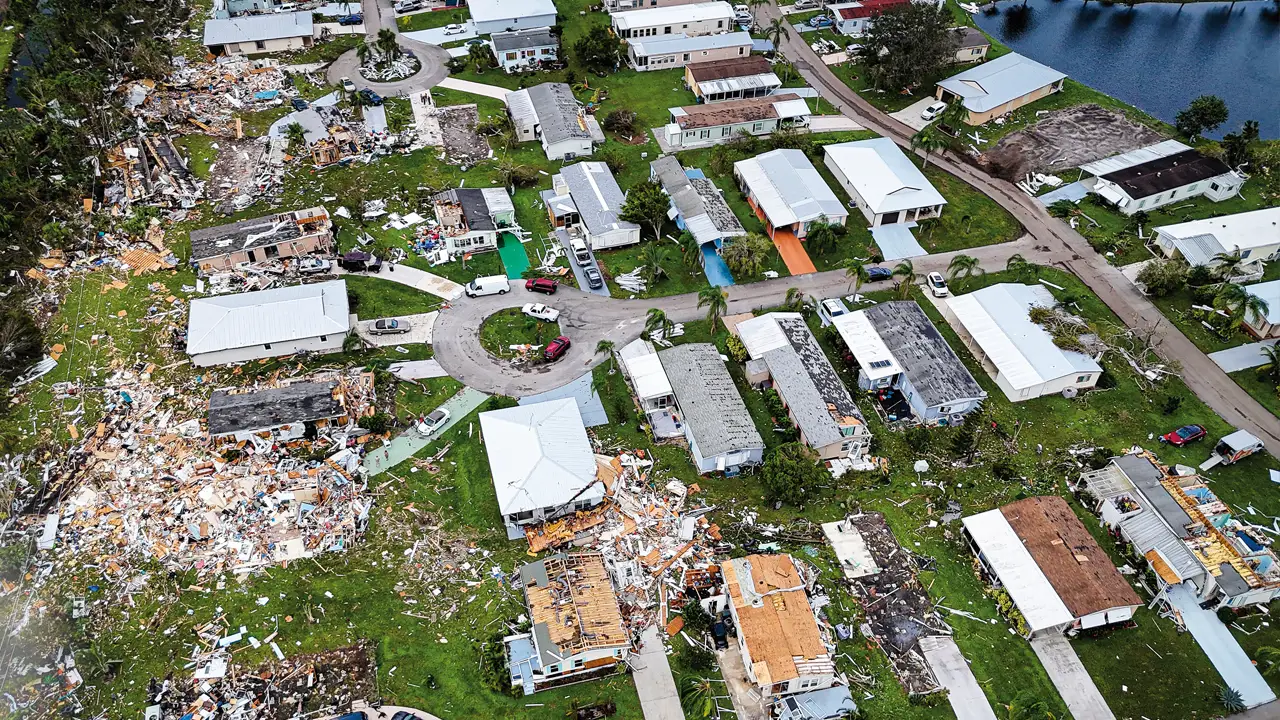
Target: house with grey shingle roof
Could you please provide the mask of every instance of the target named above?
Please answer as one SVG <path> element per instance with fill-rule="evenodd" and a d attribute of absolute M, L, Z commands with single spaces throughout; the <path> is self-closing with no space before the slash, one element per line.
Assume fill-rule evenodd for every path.
<path fill-rule="evenodd" d="M 764 443 L 716 347 L 708 343 L 692 343 L 674 347 L 657 353 L 672 386 L 695 465 L 702 474 L 717 471 L 732 475 L 744 466 L 762 463 Z"/>
<path fill-rule="evenodd" d="M 591 155 L 596 144 L 602 144 L 605 138 L 596 119 L 585 113 L 569 85 L 564 83 L 543 83 L 532 87 L 507 93 L 505 101 L 519 141 L 540 141 L 548 160 L 560 160 Z"/>

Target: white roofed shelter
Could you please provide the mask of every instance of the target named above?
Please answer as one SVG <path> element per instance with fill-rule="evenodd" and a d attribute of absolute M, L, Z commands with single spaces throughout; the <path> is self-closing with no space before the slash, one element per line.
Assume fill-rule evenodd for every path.
<path fill-rule="evenodd" d="M 619 354 L 624 371 L 655 435 L 661 438 L 681 436 L 684 432 L 678 414 L 673 388 L 652 343 L 643 339 L 637 339 L 623 348 Z"/>
<path fill-rule="evenodd" d="M 1048 332 L 1029 318 L 1031 307 L 1052 308 L 1056 302 L 1049 290 L 1043 286 L 1002 283 L 948 299 L 944 307 L 945 315 L 957 333 L 1013 403 L 1070 389 L 1087 389 L 1096 384 L 1102 370 L 1094 359 L 1084 354 L 1058 347 Z"/>
<path fill-rule="evenodd" d="M 1002 585 L 1023 615 L 1032 636 L 1048 630 L 1055 631 L 1063 629 L 1071 624 L 1074 618 L 1021 540 L 998 508 L 962 519 L 964 527 L 991 571 L 999 577 Z"/>
<path fill-rule="evenodd" d="M 825 146 L 825 164 L 849 194 L 872 227 L 899 222 L 909 222 L 940 216 L 946 201 L 925 176 L 890 138 L 875 138 Z"/>
<path fill-rule="evenodd" d="M 340 351 L 352 325 L 345 280 L 335 281 L 195 299 L 191 301 L 186 349 L 194 365 L 201 367 L 309 352 L 323 353 Z"/>
<path fill-rule="evenodd" d="M 728 32 L 735 29 L 733 8 L 728 2 L 715 1 L 689 4 L 671 7 L 655 7 L 614 13 L 611 17 L 613 29 L 619 38 L 634 38 L 682 35 L 689 37 Z"/>
<path fill-rule="evenodd" d="M 472 0 L 467 3 L 477 34 L 481 35 L 552 26 L 556 24 L 556 9 L 552 0 Z"/>
<path fill-rule="evenodd" d="M 749 203 L 765 222 L 768 233 L 773 238 L 776 231 L 789 231 L 801 239 L 805 236 L 809 225 L 820 220 L 839 225 L 845 224 L 848 214 L 844 206 L 802 151 L 793 149 L 778 149 L 734 163 L 734 174 L 740 186 L 747 194 Z"/>
<path fill-rule="evenodd" d="M 937 98 L 947 102 L 961 102 L 968 111 L 967 125 L 980 125 L 1034 101 L 1061 90 L 1067 75 L 1017 53 L 1011 53 L 965 70 L 937 84 Z"/>
<path fill-rule="evenodd" d="M 1271 259 L 1280 251 L 1280 206 L 1154 228 L 1158 245 L 1168 257 L 1182 256 L 1190 265 L 1212 267 L 1220 263 L 1214 257 L 1220 253 L 1240 252 L 1241 259 L 1248 265 Z"/>
<path fill-rule="evenodd" d="M 479 418 L 499 508 L 510 538 L 525 537 L 520 526 L 535 524 L 596 506 L 603 500 L 605 489 L 596 476 L 597 464 L 575 398 L 555 400 L 480 413 Z"/>

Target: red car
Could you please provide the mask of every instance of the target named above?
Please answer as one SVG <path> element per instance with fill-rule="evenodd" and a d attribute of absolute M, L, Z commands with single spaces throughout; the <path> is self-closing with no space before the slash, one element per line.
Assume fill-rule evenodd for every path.
<path fill-rule="evenodd" d="M 1168 443 L 1178 447 L 1201 439 L 1205 437 L 1207 433 L 1204 427 L 1196 424 L 1181 427 L 1174 431 L 1166 434 L 1160 437 L 1161 442 Z"/>
<path fill-rule="evenodd" d="M 534 278 L 526 281 L 525 287 L 527 291 L 544 293 L 550 295 L 556 292 L 558 285 L 557 281 L 547 278 Z"/>
<path fill-rule="evenodd" d="M 569 349 L 571 342 L 569 338 L 565 336 L 560 336 L 549 342 L 544 351 L 544 358 L 549 361 L 553 361 L 559 358 Z"/>

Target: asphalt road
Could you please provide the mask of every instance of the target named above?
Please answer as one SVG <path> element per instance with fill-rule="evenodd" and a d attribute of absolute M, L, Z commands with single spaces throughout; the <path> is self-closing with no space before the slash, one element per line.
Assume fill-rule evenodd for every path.
<path fill-rule="evenodd" d="M 410 78 L 392 82 L 375 82 L 366 80 L 358 73 L 359 62 L 355 48 L 336 58 L 326 72 L 327 81 L 338 85 L 344 77 L 349 78 L 358 89 L 370 89 L 382 96 L 401 97 L 431 89 L 448 75 L 446 64 L 450 59 L 448 52 L 438 46 L 415 41 L 399 33 L 391 0 L 363 0 L 362 7 L 365 20 L 366 38 L 371 42 L 376 40 L 379 30 L 385 27 L 396 31 L 398 44 L 410 51 L 417 57 L 421 64 L 419 71 Z"/>

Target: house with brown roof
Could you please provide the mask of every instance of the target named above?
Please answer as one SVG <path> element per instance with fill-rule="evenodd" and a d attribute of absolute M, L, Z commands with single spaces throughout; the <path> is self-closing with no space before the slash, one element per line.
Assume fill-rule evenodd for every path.
<path fill-rule="evenodd" d="M 671 122 L 661 131 L 670 150 L 704 147 L 721 143 L 740 133 L 756 136 L 769 134 L 781 128 L 808 126 L 811 112 L 806 101 L 794 92 L 756 98 L 669 108 Z"/>
<path fill-rule="evenodd" d="M 986 577 L 998 587 L 1005 590 L 1026 623 L 1020 630 L 1028 637 L 1058 633 L 1073 629 L 1087 629 L 1129 621 L 1142 602 L 1065 500 L 1057 495 L 1026 498 L 997 509 L 963 518 L 964 531 Z"/>
<path fill-rule="evenodd" d="M 766 699 L 799 692 L 831 687 L 835 682 L 835 667 L 831 651 L 808 600 L 807 586 L 793 558 L 788 554 L 768 555 L 757 554 L 731 560 L 721 566 L 729 601 L 729 609 L 738 633 L 738 644 L 748 678 Z"/>
<path fill-rule="evenodd" d="M 695 95 L 700 103 L 713 103 L 767 96 L 781 88 L 782 82 L 774 72 L 768 60 L 761 54 L 705 62 L 691 63 L 685 67 L 685 84 Z"/>
<path fill-rule="evenodd" d="M 519 575 L 531 621 L 530 632 L 504 638 L 512 688 L 522 688 L 526 695 L 551 687 L 556 687 L 592 679 L 614 673 L 616 665 L 626 659 L 630 650 L 630 641 L 624 625 L 615 592 L 600 552 L 552 555 L 520 567 Z"/>

